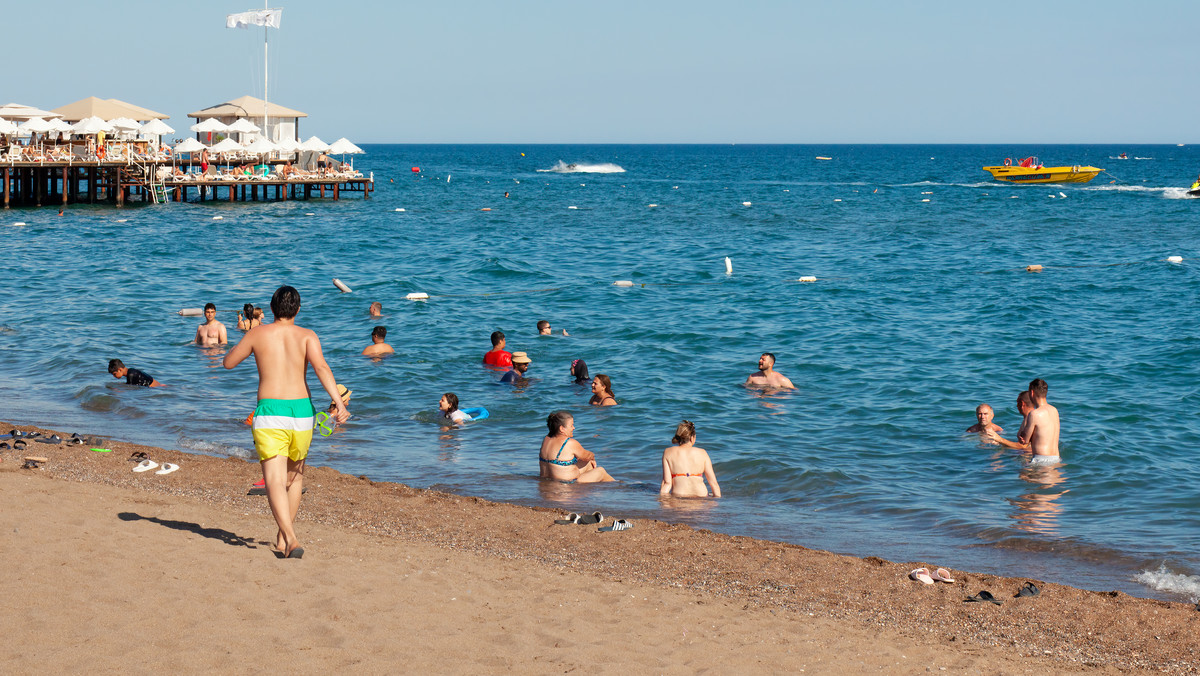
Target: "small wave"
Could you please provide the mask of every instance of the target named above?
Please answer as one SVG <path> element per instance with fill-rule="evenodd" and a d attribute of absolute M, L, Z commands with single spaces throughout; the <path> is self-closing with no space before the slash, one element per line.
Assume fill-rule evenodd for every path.
<path fill-rule="evenodd" d="M 590 164 L 586 163 L 565 163 L 559 160 L 554 166 L 548 169 L 538 169 L 537 172 L 570 173 L 624 173 L 626 170 L 618 165 L 611 163 Z"/>
<path fill-rule="evenodd" d="M 1190 598 L 1192 602 L 1200 601 L 1200 575 L 1188 575 L 1170 572 L 1163 564 L 1156 571 L 1144 571 L 1135 577 L 1136 581 L 1155 590 L 1184 595 Z"/>

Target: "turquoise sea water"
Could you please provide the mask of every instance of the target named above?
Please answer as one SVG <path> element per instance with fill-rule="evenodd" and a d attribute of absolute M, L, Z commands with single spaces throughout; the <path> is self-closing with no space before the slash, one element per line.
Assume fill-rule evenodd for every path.
<path fill-rule="evenodd" d="M 351 422 L 334 436 L 314 443 L 313 461 L 356 474 L 515 502 L 664 520 L 851 553 L 1023 576 L 1179 600 L 1199 595 L 1200 470 L 1195 460 L 1200 440 L 1200 331 L 1194 318 L 1200 286 L 1200 203 L 1184 193 L 1200 168 L 1200 150 L 1172 146 L 373 146 L 355 164 L 378 180 L 374 199 L 72 208 L 60 219 L 53 208 L 0 212 L 0 244 L 9 272 L 0 297 L 0 363 L 3 418 L 170 447 L 251 458 L 249 430 L 240 422 L 255 405 L 255 368 L 219 369 L 222 352 L 189 344 L 199 320 L 175 312 L 214 301 L 228 326 L 244 302 L 267 306 L 273 289 L 286 282 L 302 291 L 301 324 L 317 329 L 337 378 L 354 390 Z M 1063 421 L 1061 467 L 1036 468 L 965 433 L 978 402 L 990 402 L 1010 439 L 1019 425 L 1014 399 L 1034 376 L 1046 379 Z M 576 414 L 577 437 L 621 483 L 602 486 L 564 486 L 535 480 L 546 414 L 561 407 Z M 694 421 L 726 495 L 722 500 L 659 501 L 660 456 L 681 417 Z M 1109 170 L 1089 185 L 1015 186 L 993 182 L 980 166 L 1036 153 L 1048 165 L 1092 164 Z M 478 364 L 496 328 L 533 358 L 530 385 L 514 390 Z M 620 407 L 593 410 L 567 373 L 574 358 L 611 377 Z M 800 389 L 770 396 L 740 387 L 764 350 Z M 436 423 L 436 401 L 446 391 L 492 412 L 489 420 L 449 430 Z M 127 387 L 105 373 L 113 356 L 171 386 L 152 390 Z M 375 323 L 386 325 L 397 355 L 375 363 L 359 355 Z M 537 337 L 534 323 L 543 317 L 572 336 Z M 381 321 L 366 315 L 374 299 L 385 306 Z M 431 294 L 427 303 L 404 300 L 414 290 Z M 330 282 L 336 276 L 354 289 L 343 295 Z"/>

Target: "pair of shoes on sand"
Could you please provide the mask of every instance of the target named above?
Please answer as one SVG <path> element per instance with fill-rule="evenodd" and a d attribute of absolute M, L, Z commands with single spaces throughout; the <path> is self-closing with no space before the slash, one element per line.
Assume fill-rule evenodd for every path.
<path fill-rule="evenodd" d="M 132 471 L 138 473 L 142 473 L 153 470 L 159 467 L 158 463 L 150 460 L 146 453 L 140 451 L 132 454 L 128 460 L 137 462 Z M 165 461 L 155 474 L 160 475 L 169 474 L 178 470 L 179 466 Z"/>
<path fill-rule="evenodd" d="M 605 517 L 598 511 L 588 515 L 581 515 L 573 512 L 563 519 L 556 519 L 554 523 L 560 525 L 579 524 L 583 525 L 598 524 L 603 522 Z M 609 532 L 626 530 L 633 527 L 633 521 L 625 519 L 620 519 L 613 522 L 611 526 L 597 528 L 598 532 Z"/>
<path fill-rule="evenodd" d="M 922 567 L 914 570 L 909 573 L 909 578 L 923 583 L 927 585 L 933 585 L 937 581 L 948 583 L 954 583 L 955 579 L 951 575 L 949 571 L 943 568 L 938 568 L 932 572 L 927 568 Z"/>
<path fill-rule="evenodd" d="M 1003 603 L 987 590 L 982 590 L 977 594 L 966 598 L 963 602 L 989 602 L 999 606 Z M 1030 582 L 1026 582 L 1018 591 L 1013 598 L 1026 597 L 1035 597 L 1039 595 L 1040 591 L 1037 586 Z"/>

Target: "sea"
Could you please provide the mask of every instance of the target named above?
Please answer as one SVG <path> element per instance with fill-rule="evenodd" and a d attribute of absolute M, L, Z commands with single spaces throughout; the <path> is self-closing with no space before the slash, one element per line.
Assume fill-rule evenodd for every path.
<path fill-rule="evenodd" d="M 10 209 L 0 213 L 0 243 L 6 278 L 0 293 L 0 419 L 205 454 L 254 459 L 246 416 L 255 407 L 256 370 L 250 361 L 230 371 L 221 367 L 226 348 L 199 348 L 191 341 L 202 318 L 178 314 L 212 301 L 236 343 L 235 311 L 250 302 L 267 310 L 273 290 L 286 283 L 301 290 L 300 324 L 316 330 L 337 380 L 352 389 L 351 420 L 329 437 L 316 436 L 309 461 L 355 475 L 507 502 L 670 522 L 845 553 L 1064 583 L 1182 602 L 1200 597 L 1200 321 L 1200 201 L 1186 194 L 1200 167 L 1200 147 L 1163 145 L 366 145 L 353 165 L 376 182 L 374 194 L 310 200 L 106 205 Z M 1035 378 L 1044 378 L 1061 417 L 1061 465 L 1037 466 L 966 431 L 980 402 L 992 405 L 1008 439 L 1021 426 L 1014 399 Z M 572 412 L 578 439 L 618 481 L 586 486 L 539 482 L 537 454 L 549 412 Z M 684 418 L 713 458 L 722 499 L 660 499 L 661 453 Z M 981 167 L 1030 156 L 1048 166 L 1092 164 L 1106 171 L 1087 184 L 1017 185 L 995 182 Z M 494 330 L 533 359 L 527 383 L 510 387 L 480 363 Z M 596 409 L 568 374 L 573 359 L 611 378 L 619 406 Z M 797 390 L 765 393 L 742 386 L 765 351 Z M 445 392 L 490 412 L 488 419 L 448 428 L 436 411 Z M 168 387 L 136 389 L 106 373 L 111 357 L 147 372 Z M 396 354 L 378 361 L 360 356 L 375 325 L 383 325 Z M 556 335 L 538 336 L 535 323 L 545 319 Z M 329 403 L 314 376 L 318 409 Z M 382 318 L 368 316 L 372 301 L 382 302 Z"/>

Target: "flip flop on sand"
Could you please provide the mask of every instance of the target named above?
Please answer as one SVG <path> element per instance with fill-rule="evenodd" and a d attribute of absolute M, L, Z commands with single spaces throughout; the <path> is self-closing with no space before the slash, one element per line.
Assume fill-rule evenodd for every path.
<path fill-rule="evenodd" d="M 27 447 L 27 443 L 21 439 L 17 439 L 13 444 L 13 450 L 22 450 Z"/>
<path fill-rule="evenodd" d="M 152 470 L 158 467 L 158 464 L 148 459 L 143 459 L 140 463 L 133 468 L 133 472 L 137 472 L 139 473 Z"/>
<path fill-rule="evenodd" d="M 162 467 L 154 474 L 161 475 L 169 474 L 179 469 L 178 465 L 170 463 L 163 463 Z"/>
<path fill-rule="evenodd" d="M 580 523 L 581 516 L 576 513 L 570 513 L 566 518 L 562 519 L 556 519 L 553 523 L 560 525 L 565 525 L 576 524 Z"/>
<path fill-rule="evenodd" d="M 996 605 L 1002 605 L 1002 602 L 994 597 L 988 590 L 982 590 L 976 595 L 967 597 L 963 602 L 990 602 Z"/>
<path fill-rule="evenodd" d="M 928 568 L 919 568 L 910 572 L 908 576 L 911 579 L 922 582 L 923 584 L 930 585 L 934 585 L 934 580 Z"/>
<path fill-rule="evenodd" d="M 0 450 L 9 449 L 10 449 L 10 445 L 7 443 L 0 443 Z"/>
<path fill-rule="evenodd" d="M 302 559 L 305 550 L 301 547 L 295 547 L 291 552 L 287 554 L 284 558 L 293 559 Z"/>
<path fill-rule="evenodd" d="M 620 531 L 630 529 L 633 527 L 633 522 L 625 519 L 615 520 L 612 526 L 602 527 L 597 529 L 598 532 L 605 532 Z"/>
<path fill-rule="evenodd" d="M 949 571 L 943 568 L 939 568 L 929 574 L 933 580 L 948 583 L 954 583 L 955 579 L 951 577 L 951 575 Z"/>
<path fill-rule="evenodd" d="M 37 442 L 55 445 L 62 444 L 62 439 L 57 435 L 53 435 L 50 437 L 40 438 L 36 439 Z"/>
<path fill-rule="evenodd" d="M 605 517 L 598 511 L 588 515 L 581 516 L 578 522 L 580 524 L 586 525 L 593 524 L 598 524 L 603 522 Z"/>
<path fill-rule="evenodd" d="M 1037 586 L 1030 582 L 1026 582 L 1014 596 L 1014 597 L 1032 597 L 1037 596 L 1041 593 Z"/>
<path fill-rule="evenodd" d="M 128 459 L 130 461 L 138 462 L 149 459 L 146 453 L 141 451 L 137 451 L 132 454 Z"/>

